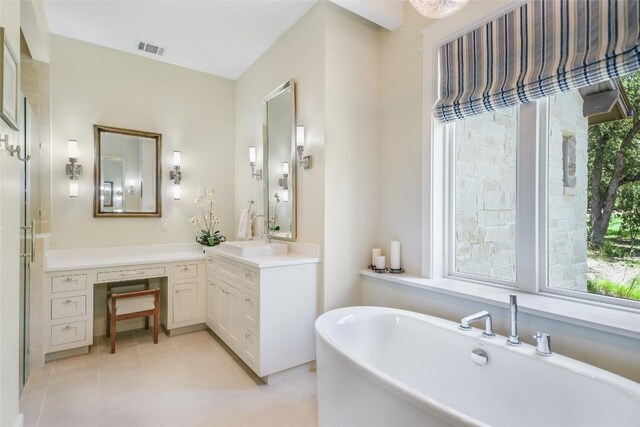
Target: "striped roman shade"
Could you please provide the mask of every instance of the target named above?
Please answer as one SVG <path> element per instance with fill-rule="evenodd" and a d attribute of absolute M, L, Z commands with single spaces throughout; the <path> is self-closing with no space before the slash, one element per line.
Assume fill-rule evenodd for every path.
<path fill-rule="evenodd" d="M 448 43 L 440 48 L 440 96 L 434 110 L 436 119 L 442 123 L 522 103 L 607 80 L 640 69 L 640 0 L 534 0 L 497 19 Z"/>

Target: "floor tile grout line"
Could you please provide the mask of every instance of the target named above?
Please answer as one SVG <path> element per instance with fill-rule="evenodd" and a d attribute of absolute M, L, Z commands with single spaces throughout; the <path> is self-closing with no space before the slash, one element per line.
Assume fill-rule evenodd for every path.
<path fill-rule="evenodd" d="M 56 360 L 52 361 L 53 365 L 48 375 L 47 382 L 43 396 L 40 406 L 40 408 L 36 422 L 36 426 L 39 426 L 40 424 L 42 413 L 44 410 L 44 405 L 49 391 L 49 387 L 51 383 L 51 379 L 53 375 L 53 370 L 55 366 L 55 365 Z"/>

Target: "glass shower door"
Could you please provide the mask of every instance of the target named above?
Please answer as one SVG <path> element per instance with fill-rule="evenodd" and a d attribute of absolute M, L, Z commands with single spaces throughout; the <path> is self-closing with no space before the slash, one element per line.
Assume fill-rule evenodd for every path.
<path fill-rule="evenodd" d="M 29 196 L 30 192 L 30 161 L 23 161 L 20 168 L 20 295 L 19 346 L 19 389 L 21 393 L 28 376 L 29 322 L 30 309 L 29 311 L 30 264 L 33 260 L 34 250 L 35 222 L 31 221 Z M 30 142 L 31 108 L 26 98 L 23 98 L 23 110 L 20 119 L 20 137 L 21 151 L 30 155 Z"/>

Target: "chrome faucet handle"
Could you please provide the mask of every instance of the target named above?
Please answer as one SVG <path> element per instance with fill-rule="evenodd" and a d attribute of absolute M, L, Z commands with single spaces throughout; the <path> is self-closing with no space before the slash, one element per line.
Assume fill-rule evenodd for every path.
<path fill-rule="evenodd" d="M 535 350 L 537 354 L 544 356 L 549 356 L 552 354 L 551 347 L 551 339 L 550 335 L 546 333 L 537 332 L 532 336 L 536 341 L 536 348 Z"/>

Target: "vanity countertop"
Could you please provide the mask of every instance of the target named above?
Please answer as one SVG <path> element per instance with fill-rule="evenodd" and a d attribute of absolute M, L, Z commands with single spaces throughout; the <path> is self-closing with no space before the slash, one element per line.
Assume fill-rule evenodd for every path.
<path fill-rule="evenodd" d="M 69 270 L 103 268 L 114 268 L 137 265 L 202 260 L 206 258 L 201 246 L 197 244 L 169 244 L 165 245 L 133 246 L 129 247 L 99 248 L 73 249 L 51 250 L 46 255 L 45 272 L 65 271 Z"/>
<path fill-rule="evenodd" d="M 303 264 L 317 263 L 321 260 L 317 257 L 299 253 L 291 252 L 279 255 L 253 256 L 238 256 L 221 250 L 217 247 L 205 248 L 205 253 L 223 257 L 236 261 L 244 263 L 257 268 L 264 268 Z"/>

